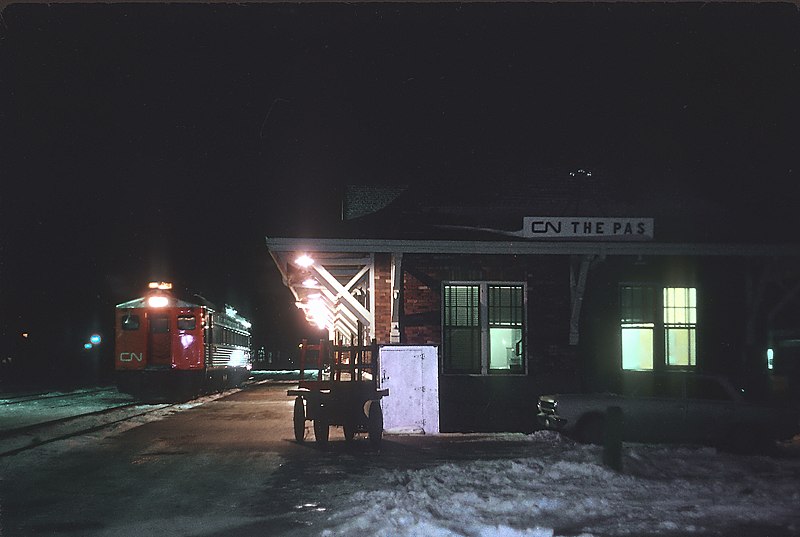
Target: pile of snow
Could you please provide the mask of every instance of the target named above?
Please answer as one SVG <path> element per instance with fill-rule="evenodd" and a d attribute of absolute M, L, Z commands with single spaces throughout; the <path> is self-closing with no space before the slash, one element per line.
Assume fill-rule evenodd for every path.
<path fill-rule="evenodd" d="M 718 452 L 712 448 L 629 444 L 624 448 L 623 473 L 614 472 L 601 464 L 603 448 L 576 444 L 552 432 L 541 431 L 529 436 L 531 457 L 516 459 L 450 463 L 418 470 L 383 470 L 369 479 L 382 485 L 356 493 L 330 516 L 321 535 L 331 537 L 357 534 L 390 537 L 414 536 L 457 537 L 552 537 L 556 535 L 637 535 L 659 533 L 695 534 L 727 528 L 780 528 L 785 536 L 800 531 L 800 460 L 736 456 Z"/>

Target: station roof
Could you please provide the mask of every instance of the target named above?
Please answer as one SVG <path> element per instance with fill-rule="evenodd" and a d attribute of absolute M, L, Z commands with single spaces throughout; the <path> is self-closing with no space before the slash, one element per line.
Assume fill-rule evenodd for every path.
<path fill-rule="evenodd" d="M 304 237 L 278 236 L 266 237 L 266 245 L 284 282 L 310 322 L 331 329 L 354 333 L 356 322 L 370 327 L 372 311 L 361 300 L 374 272 L 374 254 L 392 254 L 393 270 L 403 255 L 436 255 L 599 256 L 716 256 L 800 259 L 800 246 L 791 226 L 780 225 L 780 218 L 755 218 L 753 214 L 740 215 L 708 198 L 675 191 L 667 184 L 626 189 L 597 180 L 581 169 L 583 173 L 539 175 L 535 181 L 488 181 L 481 185 L 438 184 L 434 185 L 347 187 L 342 204 L 342 220 L 330 222 L 314 222 L 322 228 Z M 543 221 L 562 221 L 565 231 L 578 221 L 614 223 L 628 220 L 645 221 L 649 232 L 639 237 L 576 231 L 546 236 L 536 234 L 529 225 Z M 304 253 L 310 264 L 299 263 Z"/>
<path fill-rule="evenodd" d="M 279 238 L 266 237 L 267 248 L 274 254 L 312 252 L 324 252 L 339 254 L 397 253 L 406 254 L 555 255 L 653 255 L 736 256 L 800 256 L 800 245 L 794 244 L 674 243 L 652 242 L 570 241 L 490 240 L 415 240 L 375 239 Z"/>
<path fill-rule="evenodd" d="M 321 230 L 306 236 L 348 238 L 480 241 L 502 240 L 521 228 L 524 217 L 595 218 L 651 218 L 655 223 L 654 241 L 665 243 L 732 243 L 798 243 L 796 232 L 800 219 L 794 210 L 787 211 L 779 193 L 773 205 L 757 204 L 725 194 L 732 189 L 723 187 L 716 191 L 686 188 L 686 180 L 680 182 L 666 173 L 640 181 L 604 178 L 587 170 L 574 171 L 543 169 L 524 177 L 490 178 L 476 184 L 454 180 L 403 186 L 352 185 L 345 189 L 342 201 L 342 221 L 325 222 Z"/>

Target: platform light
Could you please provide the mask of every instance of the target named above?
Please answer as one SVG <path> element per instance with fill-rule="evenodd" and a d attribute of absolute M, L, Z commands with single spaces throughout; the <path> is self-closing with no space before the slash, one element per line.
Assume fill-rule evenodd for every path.
<path fill-rule="evenodd" d="M 774 352 L 772 348 L 768 348 L 770 349 L 767 349 L 767 368 L 771 371 L 774 367 Z"/>
<path fill-rule="evenodd" d="M 307 278 L 307 279 L 303 281 L 301 285 L 306 288 L 317 288 L 319 285 L 318 281 L 314 278 Z"/>
<path fill-rule="evenodd" d="M 101 342 L 101 336 L 98 334 L 92 334 L 89 339 L 90 343 L 93 345 L 99 345 Z"/>
<path fill-rule="evenodd" d="M 88 350 L 93 348 L 93 347 L 92 343 L 88 343 L 88 342 L 84 344 L 84 349 Z"/>
<path fill-rule="evenodd" d="M 328 309 L 322 301 L 321 299 L 311 299 L 308 304 L 308 308 L 306 317 L 309 322 L 316 325 L 321 329 L 326 327 L 328 323 Z"/>
<path fill-rule="evenodd" d="M 295 263 L 299 266 L 303 268 L 307 268 L 315 263 L 314 259 L 307 254 L 303 254 L 296 258 Z"/>
<path fill-rule="evenodd" d="M 172 289 L 172 283 L 170 282 L 149 282 L 148 287 L 151 289 L 168 290 Z"/>

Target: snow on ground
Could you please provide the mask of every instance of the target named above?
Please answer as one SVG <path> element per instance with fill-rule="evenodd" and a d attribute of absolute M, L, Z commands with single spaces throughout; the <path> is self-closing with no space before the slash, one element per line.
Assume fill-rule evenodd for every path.
<path fill-rule="evenodd" d="M 322 537 L 344 536 L 353 534 L 400 537 L 407 536 L 532 537 L 614 535 L 701 535 L 723 531 L 720 535 L 800 535 L 800 459 L 757 456 L 735 456 L 704 447 L 625 444 L 622 474 L 602 466 L 602 447 L 579 445 L 553 432 L 541 431 L 528 436 L 516 435 L 529 443 L 531 456 L 512 460 L 492 460 L 473 462 L 455 462 L 420 470 L 385 470 L 369 479 L 383 485 L 356 493 L 329 518 L 329 527 L 321 532 Z M 747 527 L 754 533 L 742 533 Z"/>
<path fill-rule="evenodd" d="M 540 431 L 533 434 L 451 435 L 462 442 L 502 442 L 520 445 L 522 457 L 471 461 L 455 456 L 449 462 L 413 469 L 402 460 L 387 462 L 385 454 L 365 459 L 366 474 L 346 478 L 330 504 L 323 503 L 315 523 L 302 534 L 326 537 L 357 535 L 404 537 L 545 537 L 666 535 L 670 536 L 740 535 L 800 536 L 800 443 L 784 451 L 780 457 L 730 455 L 708 447 L 625 444 L 623 451 L 623 472 L 617 473 L 601 465 L 602 447 L 577 444 L 553 432 Z M 25 454 L 18 461 L 58 456 L 58 451 L 79 448 L 98 439 L 181 410 L 210 402 L 220 396 L 209 396 L 120 427 L 115 430 L 57 442 Z M 22 403 L 5 406 L 4 428 L 14 423 L 12 413 L 29 417 L 36 407 L 24 413 Z M 260 493 L 258 480 L 240 481 L 243 496 L 255 496 Z M 224 527 L 231 527 L 230 512 L 207 513 Z M 414 437 L 422 446 L 435 438 Z"/>
<path fill-rule="evenodd" d="M 340 510 L 329 517 L 329 527 L 321 532 L 322 537 L 344 536 L 352 534 L 386 536 L 550 537 L 556 535 L 639 535 L 650 534 L 689 535 L 748 527 L 757 529 L 755 535 L 800 535 L 800 460 L 793 458 L 746 457 L 719 453 L 713 448 L 626 444 L 622 474 L 602 466 L 602 447 L 579 445 L 547 430 L 526 436 L 532 456 L 513 460 L 494 460 L 447 463 L 437 467 L 418 470 L 385 470 L 369 478 L 382 486 L 354 494 Z"/>
<path fill-rule="evenodd" d="M 44 394 L 39 398 L 17 402 L 15 397 L 0 394 L 0 456 L 33 446 L 40 446 L 80 431 L 97 428 L 93 433 L 82 441 L 110 436 L 152 421 L 159 420 L 175 412 L 195 407 L 227 395 L 233 392 L 210 394 L 188 402 L 173 405 L 163 404 L 140 404 L 129 406 L 135 399 L 110 388 L 77 390 L 70 392 L 55 392 Z M 57 420 L 79 416 L 79 418 L 51 425 L 47 429 L 17 432 L 13 429 L 27 428 Z M 82 440 L 69 438 L 59 447 L 48 448 L 45 453 L 79 444 Z M 101 410 L 119 408 L 112 414 L 98 414 Z"/>
<path fill-rule="evenodd" d="M 114 406 L 130 403 L 134 400 L 125 394 L 121 394 L 115 389 L 110 387 L 101 389 L 81 389 L 68 392 L 51 392 L 25 401 L 30 397 L 24 394 L 0 393 L 0 431 L 16 428 L 101 410 Z"/>

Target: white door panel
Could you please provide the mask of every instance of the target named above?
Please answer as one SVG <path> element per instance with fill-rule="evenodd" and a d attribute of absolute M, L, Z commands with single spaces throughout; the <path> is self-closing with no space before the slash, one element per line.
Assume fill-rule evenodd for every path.
<path fill-rule="evenodd" d="M 437 434 L 439 429 L 438 370 L 438 354 L 436 346 L 380 346 L 380 388 L 389 388 L 389 396 L 381 400 L 385 431 L 390 432 L 412 432 L 430 434 Z"/>

